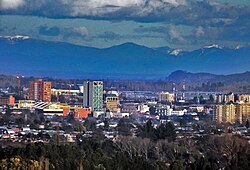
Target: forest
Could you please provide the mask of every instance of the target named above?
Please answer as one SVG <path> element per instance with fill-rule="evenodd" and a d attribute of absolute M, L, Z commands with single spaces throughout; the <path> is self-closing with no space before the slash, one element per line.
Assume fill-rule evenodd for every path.
<path fill-rule="evenodd" d="M 220 135 L 208 135 L 195 139 L 185 137 L 181 139 L 177 138 L 174 127 L 171 123 L 162 124 L 158 128 L 154 128 L 149 120 L 140 130 L 137 136 L 131 136 L 126 129 L 126 121 L 120 121 L 119 129 L 119 133 L 115 139 L 111 140 L 104 137 L 101 131 L 90 137 L 86 137 L 82 134 L 77 135 L 77 143 L 65 144 L 60 144 L 52 143 L 48 144 L 42 143 L 31 143 L 19 146 L 2 146 L 0 150 L 0 170 L 17 169 L 25 169 L 40 170 L 44 169 L 67 170 L 71 169 L 88 170 L 135 170 L 145 169 L 160 170 L 215 170 L 219 169 L 232 170 L 244 170 L 250 168 L 250 148 L 248 142 L 240 137 L 231 133 L 227 133 Z"/>

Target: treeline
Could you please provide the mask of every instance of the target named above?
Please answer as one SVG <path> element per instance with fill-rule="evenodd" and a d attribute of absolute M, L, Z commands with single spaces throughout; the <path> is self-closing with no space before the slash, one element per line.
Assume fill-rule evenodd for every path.
<path fill-rule="evenodd" d="M 97 169 L 118 170 L 128 169 L 133 170 L 142 170 L 147 169 L 154 170 L 209 170 L 207 169 L 216 170 L 220 169 L 235 170 L 247 170 L 250 166 L 250 151 L 249 144 L 238 136 L 227 135 L 223 136 L 208 136 L 198 141 L 186 138 L 187 139 L 171 141 L 164 139 L 155 141 L 145 137 L 128 137 L 120 136 L 114 141 L 106 139 L 104 140 L 99 140 L 92 138 L 86 138 L 78 135 L 77 144 L 58 145 L 38 143 L 33 144 L 29 144 L 22 148 L 8 147 L 0 149 L 0 169 L 50 169 L 63 170 L 76 169 L 93 170 Z"/>

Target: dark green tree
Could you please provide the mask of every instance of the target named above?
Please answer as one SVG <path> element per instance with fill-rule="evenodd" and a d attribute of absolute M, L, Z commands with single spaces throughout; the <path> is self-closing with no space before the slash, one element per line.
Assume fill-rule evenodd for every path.
<path fill-rule="evenodd" d="M 152 121 L 150 120 L 148 120 L 144 126 L 143 126 L 141 131 L 139 135 L 140 136 L 143 138 L 149 138 L 153 140 L 156 140 L 157 138 L 155 134 L 155 130 L 152 124 Z"/>
<path fill-rule="evenodd" d="M 245 126 L 247 128 L 249 128 L 250 124 L 249 125 L 249 120 L 247 119 Z"/>
<path fill-rule="evenodd" d="M 130 136 L 132 135 L 130 130 L 131 128 L 131 123 L 129 119 L 127 118 L 121 118 L 117 126 L 118 132 L 119 135 L 126 136 Z"/>

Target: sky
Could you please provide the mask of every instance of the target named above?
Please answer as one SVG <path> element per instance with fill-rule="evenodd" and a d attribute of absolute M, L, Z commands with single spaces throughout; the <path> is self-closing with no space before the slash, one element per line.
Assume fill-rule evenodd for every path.
<path fill-rule="evenodd" d="M 197 49 L 210 44 L 218 44 L 225 47 L 233 48 L 237 46 L 245 46 L 250 45 L 250 0 L 0 0 L 0 36 L 19 35 L 27 35 L 35 39 L 39 39 L 49 41 L 57 41 L 92 47 L 104 48 L 120 44 L 127 42 L 131 42 L 150 47 L 162 47 L 179 48 L 185 50 L 190 50 Z"/>

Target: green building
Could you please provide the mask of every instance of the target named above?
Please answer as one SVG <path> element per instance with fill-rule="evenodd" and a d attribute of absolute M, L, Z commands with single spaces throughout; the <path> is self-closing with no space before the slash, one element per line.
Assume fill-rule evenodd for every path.
<path fill-rule="evenodd" d="M 103 82 L 101 81 L 84 81 L 83 84 L 84 88 L 83 95 L 83 106 L 86 107 L 91 107 L 93 111 L 102 111 L 103 107 Z"/>

